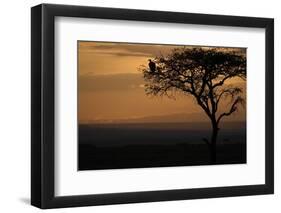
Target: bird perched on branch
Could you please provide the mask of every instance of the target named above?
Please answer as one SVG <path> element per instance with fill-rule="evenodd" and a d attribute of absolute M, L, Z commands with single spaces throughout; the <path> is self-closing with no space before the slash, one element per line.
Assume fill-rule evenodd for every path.
<path fill-rule="evenodd" d="M 155 72 L 156 70 L 156 65 L 151 59 L 147 60 L 149 61 L 149 64 L 148 64 L 151 72 Z"/>

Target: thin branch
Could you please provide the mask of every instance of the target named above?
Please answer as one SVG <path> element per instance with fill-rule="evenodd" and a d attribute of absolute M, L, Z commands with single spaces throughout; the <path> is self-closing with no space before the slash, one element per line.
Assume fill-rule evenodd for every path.
<path fill-rule="evenodd" d="M 234 76 L 230 75 L 226 75 L 228 76 L 225 76 L 222 80 L 217 83 L 213 85 L 213 88 L 215 88 L 219 86 L 222 86 L 226 80 Z"/>
<path fill-rule="evenodd" d="M 242 102 L 244 100 L 240 97 L 237 97 L 235 101 L 233 102 L 231 107 L 228 112 L 223 113 L 219 116 L 217 120 L 217 125 L 223 117 L 228 116 L 229 116 L 237 110 L 237 104 Z"/>
<path fill-rule="evenodd" d="M 233 98 L 235 97 L 233 96 L 240 94 L 238 93 L 242 93 L 242 89 L 238 87 L 233 87 L 235 88 L 226 88 L 221 91 L 220 94 L 216 95 L 216 110 L 218 107 L 218 105 L 222 97 L 225 96 L 229 95 Z"/>

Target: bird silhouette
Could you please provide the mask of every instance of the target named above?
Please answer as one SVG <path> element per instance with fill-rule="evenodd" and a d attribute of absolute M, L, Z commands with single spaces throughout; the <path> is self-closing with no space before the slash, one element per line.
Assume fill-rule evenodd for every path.
<path fill-rule="evenodd" d="M 156 70 L 156 65 L 151 59 L 147 60 L 149 61 L 149 64 L 148 64 L 151 72 L 155 72 Z"/>

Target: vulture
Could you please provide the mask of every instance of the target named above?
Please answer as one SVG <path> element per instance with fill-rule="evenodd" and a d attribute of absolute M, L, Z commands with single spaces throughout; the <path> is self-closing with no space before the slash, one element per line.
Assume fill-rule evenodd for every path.
<path fill-rule="evenodd" d="M 149 60 L 149 64 L 148 64 L 151 72 L 155 72 L 156 70 L 156 65 L 150 58 Z"/>

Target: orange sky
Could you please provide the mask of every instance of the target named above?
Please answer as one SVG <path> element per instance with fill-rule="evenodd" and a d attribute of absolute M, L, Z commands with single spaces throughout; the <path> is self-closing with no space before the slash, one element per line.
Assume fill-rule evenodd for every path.
<path fill-rule="evenodd" d="M 144 81 L 141 73 L 138 69 L 142 64 L 146 65 L 149 58 L 153 58 L 158 55 L 166 55 L 173 49 L 180 46 L 165 45 L 161 45 L 114 43 L 79 41 L 78 46 L 79 57 L 78 58 L 79 90 L 78 94 L 79 98 L 79 123 L 112 122 L 124 122 L 128 121 L 133 122 L 147 122 L 152 121 L 176 122 L 209 121 L 202 110 L 195 102 L 191 96 L 179 95 L 175 101 L 166 97 L 148 97 L 144 91 Z M 238 113 L 226 119 L 229 121 L 245 121 L 245 109 L 241 108 Z M 237 84 L 244 89 L 246 88 L 246 82 L 239 79 L 235 79 L 228 83 Z"/>

